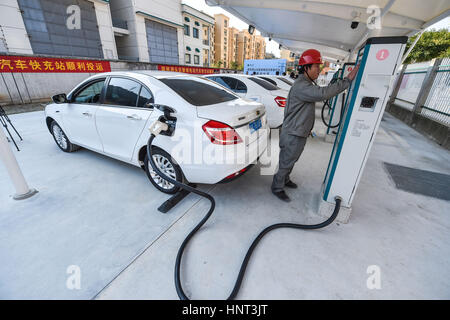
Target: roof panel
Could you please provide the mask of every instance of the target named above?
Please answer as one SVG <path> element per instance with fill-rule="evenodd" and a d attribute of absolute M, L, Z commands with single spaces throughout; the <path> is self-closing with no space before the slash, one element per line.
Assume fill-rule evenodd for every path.
<path fill-rule="evenodd" d="M 348 54 L 348 49 L 354 49 L 370 36 L 400 36 L 413 34 L 432 23 L 449 15 L 450 11 L 450 0 L 305 0 L 205 0 L 208 5 L 217 5 L 246 22 L 253 25 L 264 35 L 272 38 L 284 46 L 301 51 L 309 47 L 321 48 L 324 56 L 328 56 L 338 59 L 344 59 Z M 367 28 L 368 19 L 374 13 L 368 7 L 373 5 L 378 6 L 383 17 L 381 29 Z M 350 28 L 351 23 L 354 19 L 359 19 L 359 26 L 355 29 Z"/>

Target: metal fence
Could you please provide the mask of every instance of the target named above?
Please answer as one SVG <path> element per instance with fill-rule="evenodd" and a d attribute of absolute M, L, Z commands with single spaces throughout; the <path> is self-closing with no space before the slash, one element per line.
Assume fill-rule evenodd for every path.
<path fill-rule="evenodd" d="M 405 71 L 399 75 L 397 86 L 397 93 L 392 100 L 396 105 L 433 120 L 450 128 L 450 58 L 445 58 L 436 60 L 434 65 L 426 65 L 415 68 L 411 64 Z"/>
<path fill-rule="evenodd" d="M 433 83 L 425 103 L 421 110 L 421 114 L 425 117 L 429 118 L 446 125 L 450 127 L 450 58 L 444 58 L 441 64 L 436 72 L 436 76 Z"/>

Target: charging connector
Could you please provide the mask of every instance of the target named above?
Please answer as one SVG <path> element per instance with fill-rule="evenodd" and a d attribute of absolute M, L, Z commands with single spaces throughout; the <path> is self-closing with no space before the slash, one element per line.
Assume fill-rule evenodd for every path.
<path fill-rule="evenodd" d="M 168 131 L 169 127 L 168 124 L 158 120 L 153 123 L 152 124 L 149 128 L 150 133 L 156 136 L 157 136 L 163 131 Z"/>

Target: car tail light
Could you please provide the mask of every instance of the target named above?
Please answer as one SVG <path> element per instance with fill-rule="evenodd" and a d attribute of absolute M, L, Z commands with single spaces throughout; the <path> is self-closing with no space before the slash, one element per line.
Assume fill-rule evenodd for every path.
<path fill-rule="evenodd" d="M 239 171 L 232 174 L 226 177 L 224 180 L 230 179 L 242 174 L 248 170 L 248 167 L 247 167 L 245 168 L 244 168 L 240 170 Z"/>
<path fill-rule="evenodd" d="M 216 144 L 223 145 L 237 144 L 242 142 L 242 140 L 238 133 L 231 127 L 227 124 L 212 120 L 210 120 L 202 126 L 202 128 L 206 134 L 210 139 L 212 143 Z"/>
<path fill-rule="evenodd" d="M 285 107 L 286 105 L 286 98 L 279 96 L 278 96 L 274 99 L 275 101 L 279 107 Z"/>

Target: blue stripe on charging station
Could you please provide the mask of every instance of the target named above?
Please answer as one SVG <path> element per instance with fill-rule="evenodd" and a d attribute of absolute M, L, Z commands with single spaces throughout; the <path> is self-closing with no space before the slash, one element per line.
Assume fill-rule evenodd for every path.
<path fill-rule="evenodd" d="M 337 132 L 338 132 L 335 139 L 331 155 L 327 168 L 323 183 L 325 183 L 327 179 L 329 170 L 332 162 L 335 149 L 341 135 L 341 131 L 340 131 L 343 121 L 340 121 Z M 352 92 L 352 85 L 351 85 L 346 96 L 344 104 L 341 108 L 344 108 L 344 113 L 343 115 L 345 116 L 349 113 L 346 113 L 347 105 L 349 101 L 350 97 L 350 93 Z M 358 61 L 359 57 L 359 52 L 362 50 L 359 50 L 357 60 L 355 64 L 356 65 Z M 345 63 L 344 66 L 346 65 Z"/>
<path fill-rule="evenodd" d="M 367 44 L 364 48 L 364 54 L 361 63 L 361 69 L 356 80 L 355 87 L 356 89 L 353 95 L 345 121 L 342 134 L 339 140 L 339 143 L 334 160 L 333 165 L 324 194 L 323 200 L 327 200 L 328 196 L 334 176 L 337 165 L 342 148 L 346 133 L 348 129 L 349 121 L 351 117 L 354 105 L 356 101 L 356 97 L 357 97 L 362 76 L 370 49 L 370 44 Z M 357 65 L 358 60 L 355 64 Z M 358 55 L 359 58 L 359 52 Z"/>

